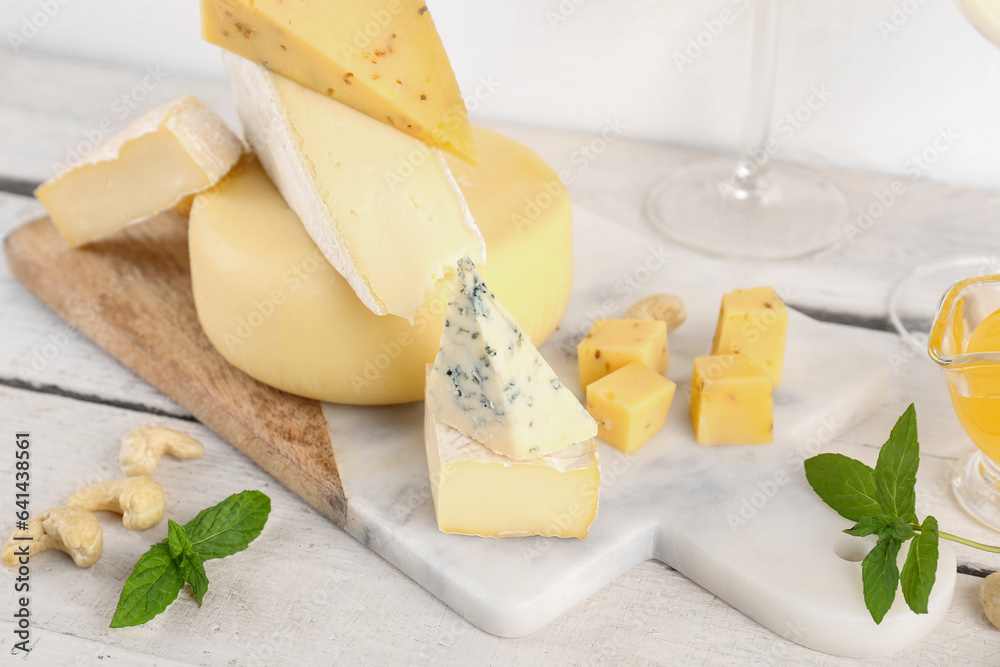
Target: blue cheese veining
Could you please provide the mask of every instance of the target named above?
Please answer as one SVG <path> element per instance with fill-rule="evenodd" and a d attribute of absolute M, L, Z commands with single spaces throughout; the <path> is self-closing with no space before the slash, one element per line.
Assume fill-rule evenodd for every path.
<path fill-rule="evenodd" d="M 555 373 L 481 279 L 469 257 L 458 262 L 458 274 L 438 353 L 428 380 L 427 409 L 433 411 L 437 419 L 499 453 L 514 459 L 536 458 L 596 436 L 597 425 L 571 391 L 562 385 Z"/>

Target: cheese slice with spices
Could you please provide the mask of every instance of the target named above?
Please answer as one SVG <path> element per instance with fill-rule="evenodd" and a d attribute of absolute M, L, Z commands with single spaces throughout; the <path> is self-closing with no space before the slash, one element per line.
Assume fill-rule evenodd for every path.
<path fill-rule="evenodd" d="M 148 111 L 77 164 L 37 188 L 35 194 L 49 213 L 55 225 L 70 245 L 78 246 L 105 236 L 131 223 L 140 221 L 183 202 L 191 195 L 211 187 L 228 173 L 244 151 L 242 142 L 213 111 L 190 95 Z"/>
<path fill-rule="evenodd" d="M 429 376 L 426 398 L 427 408 L 443 423 L 499 453 L 516 460 L 537 458 L 597 435 L 597 424 L 568 388 L 564 386 L 516 322 L 499 303 L 479 275 L 471 259 L 464 258 L 458 262 L 458 274 L 440 342 L 440 347 Z"/>
<path fill-rule="evenodd" d="M 347 105 L 420 140 L 476 164 L 477 153 L 464 102 L 444 48 L 424 0 L 294 0 L 201 0 L 202 34 L 206 40 Z"/>
<path fill-rule="evenodd" d="M 393 314 L 411 321 L 438 280 L 454 270 L 456 260 L 467 255 L 484 262 L 485 244 L 442 153 L 329 97 L 317 93 L 263 67 L 227 53 L 224 61 L 231 79 L 245 135 L 264 168 L 324 256 L 348 282 L 363 303 L 377 315 Z"/>

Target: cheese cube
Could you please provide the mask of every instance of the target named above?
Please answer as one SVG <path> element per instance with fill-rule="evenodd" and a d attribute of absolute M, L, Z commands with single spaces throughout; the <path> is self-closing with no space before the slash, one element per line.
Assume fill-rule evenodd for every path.
<path fill-rule="evenodd" d="M 590 439 L 569 446 L 537 459 L 515 460 L 499 454 L 438 420 L 431 409 L 425 408 L 425 442 L 434 508 L 439 529 L 444 532 L 489 537 L 505 537 L 534 535 L 585 538 L 597 513 L 600 478 L 599 462 L 595 441 Z"/>
<path fill-rule="evenodd" d="M 717 355 L 695 358 L 690 405 L 690 412 L 698 444 L 705 445 L 750 444 L 764 444 L 773 442 L 773 405 L 771 380 L 761 363 L 746 355 Z"/>
<path fill-rule="evenodd" d="M 641 364 L 633 362 L 611 373 L 587 386 L 587 409 L 598 422 L 598 437 L 626 453 L 631 454 L 644 444 L 665 424 L 676 385 L 657 372 Z"/>
<path fill-rule="evenodd" d="M 776 387 L 780 385 L 782 373 L 787 329 L 788 315 L 784 304 L 772 287 L 761 287 L 753 289 L 737 290 L 724 295 L 712 348 L 712 355 L 749 354 L 761 363 Z"/>
<path fill-rule="evenodd" d="M 665 321 L 648 320 L 606 319 L 596 321 L 577 349 L 581 383 L 584 388 L 593 382 L 630 363 L 636 362 L 648 367 L 661 374 L 665 373 L 668 367 L 667 340 L 667 329 Z"/>

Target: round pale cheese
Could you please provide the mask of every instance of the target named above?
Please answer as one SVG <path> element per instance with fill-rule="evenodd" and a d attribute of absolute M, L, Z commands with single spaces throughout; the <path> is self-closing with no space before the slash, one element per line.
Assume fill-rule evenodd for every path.
<path fill-rule="evenodd" d="M 436 354 L 454 278 L 441 280 L 411 322 L 392 315 L 378 316 L 365 307 L 342 276 L 329 265 L 255 159 L 248 158 L 214 189 L 197 196 L 191 207 L 189 233 L 191 271 L 195 303 L 202 327 L 217 350 L 232 364 L 262 382 L 288 392 L 325 401 L 354 404 L 388 404 L 422 399 L 426 366 Z M 475 136 L 481 163 L 477 168 L 448 155 L 448 162 L 487 244 L 487 262 L 480 267 L 481 276 L 537 346 L 554 331 L 569 301 L 572 275 L 571 209 L 567 193 L 554 171 L 529 149 L 491 130 L 476 127 Z"/>

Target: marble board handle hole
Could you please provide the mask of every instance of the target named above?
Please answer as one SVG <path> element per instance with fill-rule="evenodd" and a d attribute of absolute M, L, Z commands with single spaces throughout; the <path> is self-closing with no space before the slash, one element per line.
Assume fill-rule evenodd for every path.
<path fill-rule="evenodd" d="M 877 540 L 875 536 L 857 537 L 846 535 L 838 540 L 834 546 L 834 551 L 837 556 L 845 561 L 854 562 L 861 562 L 867 554 L 875 545 Z"/>

